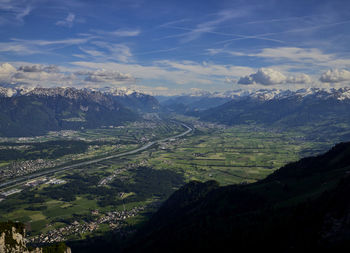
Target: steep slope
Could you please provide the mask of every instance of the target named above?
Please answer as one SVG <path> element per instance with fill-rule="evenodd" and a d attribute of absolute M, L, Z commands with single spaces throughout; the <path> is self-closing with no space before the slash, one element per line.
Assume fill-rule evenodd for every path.
<path fill-rule="evenodd" d="M 234 185 L 223 187 L 219 187 L 213 182 L 202 183 L 192 182 L 184 186 L 171 196 L 132 241 L 133 243 L 126 252 L 181 252 L 185 251 L 202 252 L 229 252 L 236 251 L 253 252 L 267 250 L 271 252 L 337 252 L 341 249 L 350 249 L 350 202 L 348 198 L 350 191 L 350 177 L 348 173 L 350 169 L 350 143 L 341 143 L 325 154 L 317 157 L 303 159 L 295 163 L 288 164 L 264 180 L 250 185 Z"/>

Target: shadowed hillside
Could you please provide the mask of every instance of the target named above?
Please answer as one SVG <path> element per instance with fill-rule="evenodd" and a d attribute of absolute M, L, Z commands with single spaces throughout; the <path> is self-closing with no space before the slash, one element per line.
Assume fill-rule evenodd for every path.
<path fill-rule="evenodd" d="M 271 252 L 335 252 L 343 248 L 350 249 L 350 202 L 347 197 L 350 193 L 350 177 L 348 173 L 350 169 L 350 143 L 342 143 L 337 145 L 324 155 L 303 159 L 297 162 L 286 165 L 262 181 L 248 185 L 233 185 L 219 188 L 216 182 L 211 181 L 204 183 L 192 182 L 184 186 L 172 195 L 136 236 L 126 252 L 181 252 L 185 251 L 200 252 L 218 252 L 235 251 L 254 252 L 264 250 Z"/>

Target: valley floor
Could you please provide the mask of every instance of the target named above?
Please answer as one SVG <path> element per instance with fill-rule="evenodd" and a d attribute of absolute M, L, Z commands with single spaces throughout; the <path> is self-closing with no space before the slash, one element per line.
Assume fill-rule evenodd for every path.
<path fill-rule="evenodd" d="M 121 234 L 128 234 L 145 221 L 172 192 L 191 180 L 216 180 L 222 185 L 249 183 L 262 179 L 286 163 L 298 160 L 302 157 L 323 152 L 335 143 L 330 140 L 309 140 L 302 131 L 283 131 L 275 129 L 267 129 L 257 126 L 243 126 L 227 127 L 220 125 L 200 122 L 191 118 L 179 118 L 195 130 L 180 138 L 167 138 L 183 132 L 185 128 L 171 122 L 145 123 L 114 129 L 89 130 L 81 133 L 69 133 L 69 136 L 79 136 L 78 140 L 88 144 L 84 152 L 69 154 L 55 158 L 39 158 L 51 162 L 56 166 L 61 162 L 76 161 L 133 149 L 138 145 L 152 142 L 157 138 L 166 138 L 143 151 L 123 157 L 114 157 L 68 170 L 59 171 L 28 182 L 25 188 L 14 189 L 0 201 L 0 220 L 9 220 L 20 221 L 26 224 L 31 242 L 37 243 L 84 239 L 93 236 L 101 236 L 110 231 Z M 37 141 L 29 140 L 11 140 L 13 144 L 4 144 L 3 150 L 22 149 L 27 156 Z M 2 171 L 10 165 L 15 166 L 17 162 L 2 160 L 0 166 Z M 47 148 L 47 154 L 52 154 L 57 147 L 51 146 Z M 48 139 L 61 140 L 67 137 L 57 136 Z"/>

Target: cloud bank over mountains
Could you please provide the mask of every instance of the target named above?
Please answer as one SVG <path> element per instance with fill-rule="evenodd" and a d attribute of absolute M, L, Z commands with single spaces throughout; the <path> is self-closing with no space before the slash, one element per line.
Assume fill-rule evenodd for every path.
<path fill-rule="evenodd" d="M 200 64 L 193 62 L 177 62 L 164 61 L 155 63 L 153 67 L 134 64 L 92 64 L 76 63 L 76 65 L 70 68 L 53 65 L 29 64 L 26 65 L 17 63 L 16 66 L 9 63 L 0 64 L 0 85 L 9 87 L 20 86 L 28 86 L 33 87 L 37 86 L 46 87 L 64 86 L 79 87 L 90 87 L 101 88 L 106 86 L 123 88 L 127 87 L 151 94 L 177 94 L 189 92 L 192 89 L 180 88 L 189 81 L 200 85 L 198 89 L 203 85 L 208 85 L 205 81 L 209 83 L 215 83 L 215 79 L 210 79 L 211 76 L 215 76 L 216 80 L 223 80 L 231 85 L 231 89 L 237 88 L 266 86 L 272 89 L 276 87 L 293 90 L 294 84 L 296 89 L 303 85 L 310 87 L 328 88 L 332 85 L 350 86 L 350 71 L 343 69 L 331 69 L 312 76 L 302 73 L 285 72 L 272 68 L 261 68 L 255 71 L 251 68 L 222 66 L 206 63 Z M 158 85 L 152 86 L 143 85 L 143 81 L 151 78 L 158 80 L 167 80 L 178 83 L 179 90 L 172 91 L 167 87 Z M 238 78 L 230 78 L 230 76 L 238 76 Z M 239 78 L 240 73 L 244 74 Z"/>
<path fill-rule="evenodd" d="M 117 71 L 107 71 L 102 69 L 94 71 L 79 70 L 77 71 L 67 71 L 67 68 L 63 71 L 57 65 L 49 65 L 47 66 L 38 64 L 32 65 L 22 65 L 17 68 L 7 62 L 0 65 L 0 85 L 11 86 L 39 86 L 43 87 L 66 86 L 91 86 L 108 85 L 112 86 L 117 84 L 130 83 L 134 83 L 134 77 L 130 74 L 124 74 Z"/>

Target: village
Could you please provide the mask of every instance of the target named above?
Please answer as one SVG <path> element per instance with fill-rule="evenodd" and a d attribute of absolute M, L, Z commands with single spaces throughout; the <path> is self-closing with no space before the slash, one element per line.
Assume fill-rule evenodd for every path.
<path fill-rule="evenodd" d="M 82 221 L 81 222 L 75 221 L 71 224 L 60 228 L 50 230 L 45 234 L 41 234 L 37 236 L 29 237 L 28 242 L 34 244 L 49 243 L 65 241 L 68 237 L 76 236 L 80 237 L 85 234 L 93 232 L 99 229 L 101 224 L 108 224 L 111 230 L 115 232 L 121 231 L 126 224 L 125 220 L 131 217 L 136 216 L 139 212 L 143 211 L 145 207 L 139 206 L 140 207 L 135 207 L 129 210 L 118 211 L 108 212 L 105 214 L 100 214 L 98 210 L 91 211 L 92 215 L 98 218 L 94 221 L 90 222 L 86 222 Z"/>
<path fill-rule="evenodd" d="M 12 162 L 8 165 L 6 166 L 0 167 L 0 177 L 1 181 L 12 178 L 14 178 L 32 173 L 45 168 L 51 168 L 58 165 L 55 161 L 44 159 L 35 159 L 37 160 L 16 161 Z"/>

